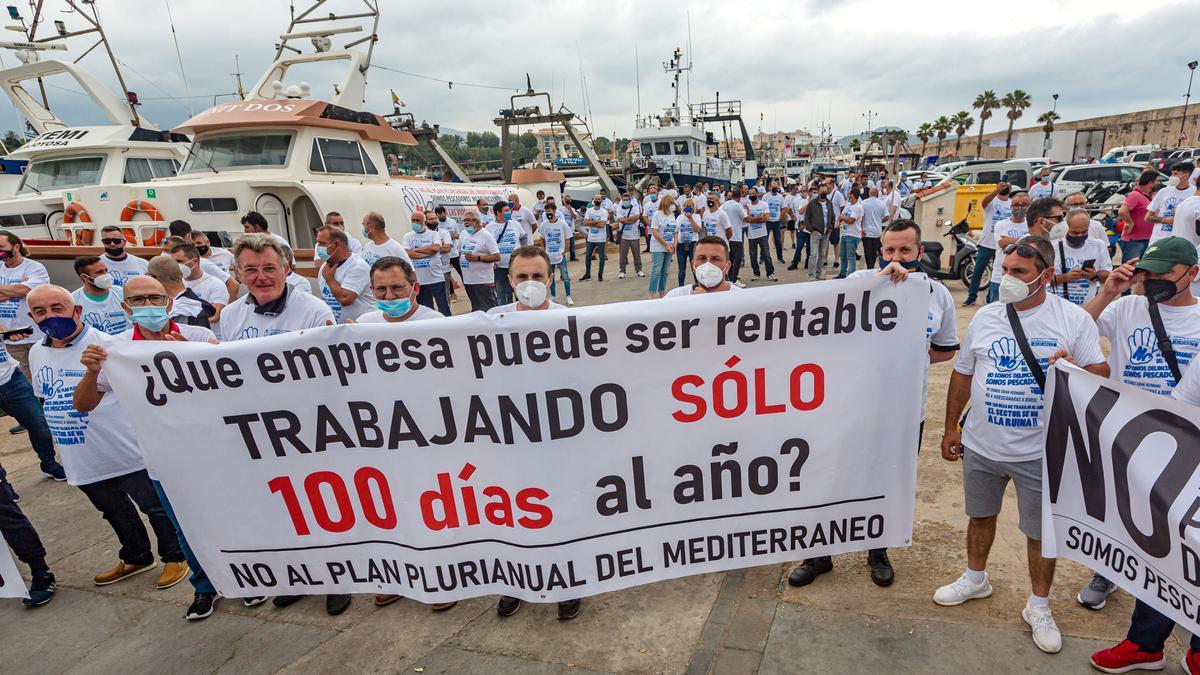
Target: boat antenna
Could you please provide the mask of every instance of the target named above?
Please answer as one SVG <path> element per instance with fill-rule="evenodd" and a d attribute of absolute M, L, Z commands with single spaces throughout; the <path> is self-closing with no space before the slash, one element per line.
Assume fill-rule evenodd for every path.
<path fill-rule="evenodd" d="M 235 67 L 236 72 L 233 75 L 235 76 L 237 84 L 237 95 L 241 100 L 245 100 L 245 96 L 244 89 L 241 77 L 239 56 L 235 53 Z"/>
<path fill-rule="evenodd" d="M 691 105 L 690 92 L 690 73 L 692 66 L 692 48 L 691 39 L 690 16 L 690 11 L 686 12 L 687 20 L 687 28 L 688 32 L 687 39 L 687 54 L 688 60 L 687 71 L 685 76 L 687 97 L 687 102 L 689 110 L 689 118 L 690 116 Z"/>
<path fill-rule="evenodd" d="M 637 103 L 637 114 L 639 119 L 641 118 L 640 95 L 640 65 L 637 45 L 635 43 L 635 75 L 636 81 Z"/>
<path fill-rule="evenodd" d="M 194 110 L 190 93 L 190 88 L 184 67 L 181 54 L 177 33 L 173 22 L 173 18 L 168 0 L 164 0 L 164 4 L 167 12 L 178 62 L 180 67 L 181 76 L 185 89 L 185 94 L 190 115 L 194 115 Z"/>

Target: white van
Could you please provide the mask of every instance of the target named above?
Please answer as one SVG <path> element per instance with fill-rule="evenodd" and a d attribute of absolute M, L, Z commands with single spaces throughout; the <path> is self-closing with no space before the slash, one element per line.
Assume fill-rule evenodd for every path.
<path fill-rule="evenodd" d="M 968 165 L 952 173 L 947 180 L 957 181 L 960 185 L 977 184 L 994 184 L 1002 181 L 1011 184 L 1015 189 L 1023 191 L 1028 190 L 1031 181 L 1036 171 L 1045 165 L 1045 160 L 1038 159 L 1034 160 L 1010 160 Z"/>
<path fill-rule="evenodd" d="M 1098 181 L 1106 185 L 1120 185 L 1136 180 L 1145 169 L 1139 165 L 1124 163 L 1054 165 L 1051 176 L 1055 191 L 1055 196 L 1061 199 L 1070 193 L 1082 191 Z"/>
<path fill-rule="evenodd" d="M 1098 161 L 1102 163 L 1113 163 L 1130 161 L 1129 156 L 1138 153 L 1146 153 L 1148 160 L 1148 155 L 1161 147 L 1156 144 L 1147 144 L 1145 145 L 1117 146 L 1107 151 Z"/>

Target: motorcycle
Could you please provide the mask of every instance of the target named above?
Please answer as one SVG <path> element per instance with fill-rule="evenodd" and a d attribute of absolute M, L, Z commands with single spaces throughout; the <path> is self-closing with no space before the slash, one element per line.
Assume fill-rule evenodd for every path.
<path fill-rule="evenodd" d="M 933 279 L 958 279 L 965 285 L 969 285 L 979 244 L 969 234 L 969 225 L 965 219 L 955 224 L 944 236 L 954 240 L 954 252 L 947 262 L 947 267 L 942 267 L 943 244 L 938 241 L 923 241 L 924 253 L 919 261 L 921 270 Z"/>

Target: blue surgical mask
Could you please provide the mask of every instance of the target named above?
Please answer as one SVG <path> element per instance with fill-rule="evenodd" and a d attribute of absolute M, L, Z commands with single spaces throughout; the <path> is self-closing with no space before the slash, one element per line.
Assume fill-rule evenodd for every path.
<path fill-rule="evenodd" d="M 68 338 L 76 331 L 77 327 L 76 320 L 72 317 L 61 317 L 54 316 L 41 320 L 37 325 L 44 333 L 53 339 L 58 340 L 64 340 Z"/>
<path fill-rule="evenodd" d="M 377 309 L 381 310 L 383 313 L 392 318 L 398 318 L 405 315 L 410 311 L 412 302 L 410 298 L 403 298 L 394 300 L 376 299 L 374 303 Z"/>
<path fill-rule="evenodd" d="M 317 259 L 322 260 L 326 260 L 328 257 L 328 251 L 327 247 L 318 245 L 314 249 L 314 254 Z"/>
<path fill-rule="evenodd" d="M 510 209 L 515 209 L 515 203 L 511 201 L 510 201 L 506 203 Z"/>
<path fill-rule="evenodd" d="M 132 308 L 131 317 L 133 322 L 142 327 L 155 332 L 160 331 L 169 321 L 167 310 L 166 306 L 142 306 Z"/>
<path fill-rule="evenodd" d="M 693 212 L 693 208 L 691 207 L 684 207 L 683 211 L 687 214 L 691 214 Z"/>
<path fill-rule="evenodd" d="M 413 232 L 420 233 L 424 231 L 425 227 L 424 222 L 414 222 L 411 224 Z"/>
<path fill-rule="evenodd" d="M 895 261 L 897 262 L 908 271 L 918 271 L 920 268 L 920 261 L 918 259 L 911 261 Z M 887 260 L 881 257 L 879 261 L 879 265 L 880 269 L 886 268 L 892 261 Z"/>
<path fill-rule="evenodd" d="M 631 207 L 631 202 L 628 200 L 624 200 L 620 203 L 622 203 L 622 207 L 627 208 Z"/>
<path fill-rule="evenodd" d="M 361 231 L 363 237 L 365 238 L 369 238 L 368 230 L 364 227 Z"/>
<path fill-rule="evenodd" d="M 476 233 L 477 229 L 476 227 L 471 225 L 466 225 L 465 229 L 467 233 L 472 234 Z"/>
<path fill-rule="evenodd" d="M 657 193 L 655 193 L 650 195 L 650 198 L 652 202 L 656 202 L 658 200 L 658 196 Z"/>

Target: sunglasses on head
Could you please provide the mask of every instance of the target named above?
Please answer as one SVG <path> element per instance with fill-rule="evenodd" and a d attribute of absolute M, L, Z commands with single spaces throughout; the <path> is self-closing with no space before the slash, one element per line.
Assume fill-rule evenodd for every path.
<path fill-rule="evenodd" d="M 1042 262 L 1044 268 L 1051 268 L 1052 266 L 1037 248 L 1028 244 L 1015 243 L 1008 246 L 1003 250 L 1006 255 L 1015 252 L 1020 256 L 1026 258 L 1036 258 Z"/>

